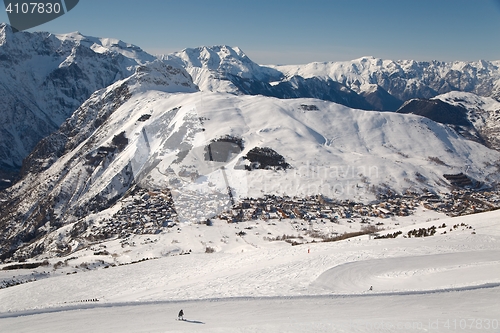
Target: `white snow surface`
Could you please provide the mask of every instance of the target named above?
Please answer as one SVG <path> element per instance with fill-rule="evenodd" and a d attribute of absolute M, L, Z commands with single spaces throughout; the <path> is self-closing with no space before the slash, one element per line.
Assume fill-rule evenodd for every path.
<path fill-rule="evenodd" d="M 317 243 L 293 246 L 283 242 L 270 242 L 255 234 L 256 230 L 288 233 L 291 224 L 285 220 L 272 225 L 262 221 L 233 224 L 218 222 L 212 226 L 186 225 L 182 229 L 159 235 L 149 235 L 151 243 L 146 242 L 143 236 L 136 236 L 137 246 L 124 248 L 114 241 L 104 243 L 110 256 L 96 256 L 88 249 L 71 254 L 70 265 L 53 271 L 51 277 L 0 290 L 0 326 L 4 332 L 243 332 L 459 332 L 480 332 L 489 324 L 487 331 L 499 332 L 500 310 L 498 306 L 500 291 L 500 215 L 498 211 L 450 219 L 430 211 L 419 211 L 416 215 L 398 219 L 402 226 L 391 230 L 406 230 L 446 223 L 448 233 L 424 238 L 375 239 L 365 236 L 332 243 Z M 83 260 L 126 261 L 127 254 L 159 258 L 130 265 L 81 271 L 73 266 Z M 186 249 L 200 243 L 200 239 L 212 239 L 213 245 L 222 244 L 215 253 L 201 253 L 197 251 L 184 255 L 166 250 L 173 245 Z M 0 276 L 29 274 L 30 270 L 0 271 Z M 175 321 L 179 309 L 184 309 L 186 321 Z M 240 228 L 249 232 L 241 238 L 233 233 Z M 469 227 L 451 228 L 462 224 Z M 37 270 L 51 270 L 51 266 Z M 252 225 L 253 229 L 243 229 Z"/>
<path fill-rule="evenodd" d="M 13 187 L 25 196 L 20 211 L 29 212 L 42 196 L 70 193 L 72 198 L 62 209 L 68 213 L 67 223 L 77 221 L 68 214 L 89 202 L 99 194 L 111 198 L 126 191 L 125 173 L 132 171 L 135 182 L 148 189 L 169 189 L 182 196 L 175 202 L 178 211 L 181 204 L 191 200 L 182 194 L 198 192 L 199 203 L 195 211 L 187 205 L 184 221 L 196 223 L 214 215 L 210 209 L 214 198 L 209 196 L 203 204 L 200 198 L 207 198 L 207 193 L 224 194 L 229 185 L 235 198 L 260 197 L 265 194 L 302 196 L 322 194 L 330 198 L 342 200 L 349 199 L 359 202 L 371 202 L 379 190 L 391 189 L 401 194 L 408 190 L 419 192 L 425 189 L 437 192 L 447 192 L 449 185 L 442 175 L 464 172 L 476 180 L 487 183 L 498 181 L 499 175 L 495 165 L 500 158 L 500 153 L 475 142 L 467 140 L 448 127 L 419 116 L 393 113 L 355 110 L 335 103 L 312 99 L 297 99 L 283 100 L 259 96 L 236 96 L 232 94 L 197 92 L 182 70 L 166 78 L 153 71 L 147 75 L 138 72 L 126 81 L 131 85 L 132 97 L 113 113 L 105 123 L 77 148 L 63 156 L 48 169 Z M 203 157 L 205 146 L 214 140 L 228 135 L 244 139 L 244 149 L 225 163 L 226 183 L 219 164 L 206 161 Z M 254 147 L 269 147 L 280 153 L 293 168 L 285 170 L 245 170 L 243 157 Z M 107 162 L 102 163 L 88 173 L 87 156 L 106 146 L 122 131 L 129 140 L 128 146 Z M 303 105 L 315 105 L 318 111 L 304 111 Z M 150 115 L 149 120 L 142 122 L 137 120 L 144 115 Z"/>

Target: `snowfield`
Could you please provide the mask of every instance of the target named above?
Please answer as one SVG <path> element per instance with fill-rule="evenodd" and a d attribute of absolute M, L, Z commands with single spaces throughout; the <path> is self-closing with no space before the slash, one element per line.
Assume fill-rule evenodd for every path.
<path fill-rule="evenodd" d="M 51 274 L 43 279 L 0 290 L 0 326 L 3 332 L 297 332 L 472 332 L 480 331 L 499 332 L 500 310 L 498 303 L 500 295 L 500 212 L 496 211 L 457 218 L 451 218 L 429 211 L 420 211 L 414 215 L 386 223 L 386 230 L 378 234 L 400 230 L 405 234 L 408 230 L 445 224 L 434 237 L 416 238 L 375 239 L 367 235 L 331 243 L 311 243 L 293 246 L 285 242 L 264 240 L 263 233 L 286 234 L 293 232 L 292 223 L 285 220 L 274 223 L 256 221 L 233 224 L 217 221 L 213 226 L 187 225 L 166 234 L 135 236 L 130 241 L 136 246 L 122 246 L 117 240 L 99 244 L 109 252 L 109 256 L 97 255 L 91 249 L 73 253 L 68 266 L 55 269 L 51 266 L 28 270 L 0 271 L 0 278 L 45 271 Z M 90 263 L 100 259 L 117 263 L 132 262 L 142 258 L 159 258 L 127 265 L 89 270 L 76 267 L 83 261 Z M 218 249 L 213 253 L 201 253 L 200 244 L 208 244 Z M 187 321 L 176 321 L 176 315 L 182 307 Z M 347 221 L 341 221 L 335 228 L 347 227 Z M 315 228 L 334 228 L 318 223 Z M 247 231 L 245 236 L 235 235 L 240 230 Z"/>

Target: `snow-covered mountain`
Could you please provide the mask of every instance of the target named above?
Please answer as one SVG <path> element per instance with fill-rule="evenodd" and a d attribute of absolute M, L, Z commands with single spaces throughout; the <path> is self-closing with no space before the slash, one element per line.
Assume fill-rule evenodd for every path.
<path fill-rule="evenodd" d="M 471 93 L 453 91 L 442 95 L 437 96 L 433 99 L 438 99 L 449 104 L 466 109 L 467 111 L 466 115 L 468 120 L 478 132 L 485 141 L 487 145 L 497 150 L 500 150 L 500 102 L 492 98 L 479 96 Z"/>
<path fill-rule="evenodd" d="M 184 70 L 157 60 L 152 63 L 136 68 L 135 74 L 93 94 L 57 131 L 41 141 L 26 160 L 23 169 L 26 176 L 18 183 L 5 191 L 9 200 L 2 210 L 2 229 L 15 236 L 15 242 L 28 238 L 37 238 L 47 222 L 55 229 L 66 223 L 66 217 L 61 220 L 57 216 L 62 216 L 78 206 L 73 205 L 79 196 L 87 196 L 84 206 L 91 205 L 93 210 L 109 207 L 108 201 L 119 198 L 130 185 L 133 179 L 129 166 L 124 166 L 119 170 L 107 169 L 109 160 L 114 160 L 113 155 L 125 148 L 128 138 L 136 139 L 130 134 L 119 140 L 125 122 L 137 123 L 137 119 L 128 119 L 131 115 L 124 111 L 113 114 L 121 108 L 134 110 L 138 108 L 147 115 L 151 113 L 147 100 L 134 99 L 134 102 L 129 101 L 134 93 L 142 96 L 150 90 L 157 91 L 161 94 L 197 91 L 197 87 L 193 84 L 189 75 Z M 69 215 L 82 216 L 85 212 L 77 209 Z M 31 211 L 36 206 L 43 210 Z"/>
<path fill-rule="evenodd" d="M 59 236 L 47 238 L 48 234 L 59 235 L 70 234 L 77 247 L 79 238 L 99 220 L 96 214 L 106 210 L 112 215 L 135 203 L 127 198 L 139 189 L 166 193 L 175 206 L 175 218 L 181 222 L 201 222 L 231 208 L 232 202 L 248 197 L 259 197 L 270 194 L 304 197 L 319 194 L 339 200 L 349 199 L 359 202 L 368 202 L 389 190 L 397 193 L 430 191 L 435 193 L 449 190 L 450 184 L 442 175 L 464 173 L 481 184 L 494 185 L 500 180 L 497 168 L 500 152 L 465 138 L 447 126 L 419 116 L 385 112 L 355 110 L 335 103 L 314 99 L 279 99 L 260 96 L 245 96 L 215 92 L 200 92 L 185 70 L 160 60 L 148 65 L 138 67 L 135 74 L 93 94 L 56 132 L 41 142 L 26 161 L 25 178 L 7 190 L 8 201 L 2 207 L 1 226 L 3 230 L 2 253 L 5 257 L 28 245 L 17 257 L 31 256 L 58 244 Z"/>
<path fill-rule="evenodd" d="M 158 59 L 133 46 L 117 40 L 87 37 L 80 34 L 54 35 L 46 33 L 13 33 L 8 25 L 0 25 L 0 88 L 3 93 L 0 151 L 2 171 L 16 172 L 22 159 L 21 180 L 0 194 L 1 258 L 29 257 L 50 249 L 54 254 L 85 243 L 88 229 L 102 222 L 101 211 L 112 217 L 112 224 L 140 199 L 161 193 L 158 205 L 171 218 L 180 222 L 200 222 L 229 210 L 242 198 L 275 195 L 302 197 L 321 194 L 331 199 L 369 202 L 386 193 L 448 192 L 452 184 L 444 175 L 464 174 L 478 188 L 495 186 L 500 180 L 498 170 L 499 152 L 490 148 L 498 148 L 498 101 L 477 95 L 498 96 L 498 62 L 456 63 L 387 61 L 365 58 L 343 63 L 313 64 L 302 66 L 261 66 L 251 61 L 240 49 L 222 46 L 187 49 Z M 448 93 L 426 103 L 442 104 L 451 108 L 452 123 L 434 118 L 435 110 L 421 116 L 401 113 L 370 111 L 377 109 L 395 109 L 408 98 L 431 97 L 450 90 L 467 90 L 475 93 Z M 140 209 L 150 212 L 152 208 L 143 203 Z M 462 117 L 466 124 L 455 123 Z"/>
<path fill-rule="evenodd" d="M 452 91 L 464 91 L 487 97 L 500 98 L 500 61 L 456 62 L 419 62 L 411 60 L 385 60 L 369 57 L 343 62 L 312 63 L 304 65 L 260 66 L 253 62 L 240 49 L 227 46 L 215 46 L 184 50 L 164 57 L 178 61 L 192 76 L 196 84 L 204 91 L 211 91 L 270 96 L 280 98 L 316 98 L 336 102 L 347 106 L 369 110 L 384 110 L 395 111 L 407 100 L 417 98 L 430 98 Z"/>
<path fill-rule="evenodd" d="M 500 103 L 496 100 L 492 98 L 479 96 L 471 93 L 454 91 L 428 99 L 412 99 L 405 102 L 401 108 L 396 111 L 399 113 L 408 113 L 420 115 L 441 123 L 448 125 L 465 137 L 474 140 L 494 149 L 499 150 L 500 146 L 499 136 L 500 132 Z"/>
<path fill-rule="evenodd" d="M 154 58 L 137 47 L 114 39 L 86 37 L 78 33 L 59 35 L 44 33 L 13 32 L 8 24 L 0 24 L 0 93 L 2 97 L 0 104 L 0 181 L 5 175 L 12 176 L 18 172 L 23 160 L 40 140 L 58 128 L 92 93 L 132 74 L 137 66 L 154 60 Z"/>
<path fill-rule="evenodd" d="M 287 66 L 260 66 L 251 61 L 241 50 L 224 46 L 189 49 L 156 59 L 134 46 L 116 40 L 88 37 L 79 34 L 13 33 L 8 25 L 0 25 L 0 121 L 0 180 L 16 173 L 23 158 L 21 179 L 0 194 L 0 326 L 10 332 L 121 331 L 164 330 L 165 325 L 182 333 L 195 327 L 236 332 L 259 331 L 394 331 L 396 327 L 415 332 L 424 330 L 447 331 L 452 327 L 498 328 L 499 260 L 500 115 L 498 62 L 456 63 L 393 61 L 365 58 L 349 62 Z M 182 303 L 188 317 L 186 321 L 173 321 Z M 468 214 L 492 210 L 483 214 L 447 218 L 444 213 Z"/>
<path fill-rule="evenodd" d="M 188 71 L 202 91 L 225 92 L 236 94 L 257 95 L 289 99 L 290 98 L 316 98 L 334 102 L 352 107 L 369 110 L 375 109 L 366 99 L 342 84 L 333 80 L 315 77 L 309 77 L 305 78 L 297 75 L 287 76 L 275 69 L 257 64 L 249 59 L 247 55 L 240 49 L 227 46 L 215 46 L 211 47 L 201 47 L 193 49 L 188 49 L 162 57 L 164 59 L 170 59 L 176 61 Z"/>
<path fill-rule="evenodd" d="M 500 61 L 489 61 L 465 62 L 461 61 L 451 62 L 432 61 L 428 62 L 420 62 L 412 60 L 385 60 L 372 57 L 363 57 L 355 60 L 340 62 L 311 63 L 304 65 L 270 66 L 288 76 L 298 75 L 304 78 L 320 78 L 324 80 L 330 79 L 343 84 L 361 94 L 368 94 L 377 89 L 382 89 L 402 102 L 414 98 L 431 98 L 452 91 L 461 91 L 470 92 L 480 96 L 500 98 Z"/>
<path fill-rule="evenodd" d="M 258 82 L 267 83 L 270 81 L 280 80 L 282 76 L 281 72 L 265 67 L 260 66 L 251 60 L 242 50 L 237 47 L 233 48 L 222 44 L 221 46 L 190 48 L 168 55 L 162 57 L 162 59 L 172 60 L 176 61 L 187 70 L 192 77 L 194 82 L 204 91 L 213 91 L 233 93 L 239 94 L 246 93 L 238 83 L 232 82 L 234 79 L 245 80 L 248 82 Z"/>
<path fill-rule="evenodd" d="M 348 106 L 368 110 L 397 110 L 404 101 L 413 98 L 429 98 L 453 90 L 467 91 L 483 96 L 498 97 L 500 92 L 498 62 L 459 62 L 451 63 L 435 62 L 391 61 L 366 57 L 348 62 L 330 63 L 315 63 L 297 66 L 261 66 L 252 61 L 238 47 L 214 46 L 188 49 L 170 55 L 159 57 L 185 68 L 202 91 L 225 92 L 236 94 L 262 95 L 280 98 L 316 98 L 331 101 Z M 39 141 L 59 127 L 92 93 L 132 74 L 136 66 L 156 60 L 138 47 L 115 39 L 87 37 L 77 33 L 54 35 L 47 33 L 13 33 L 10 25 L 0 24 L 0 89 L 4 97 L 1 102 L 0 179 L 13 177 L 18 173 L 22 161 Z"/>
<path fill-rule="evenodd" d="M 355 108 L 370 110 L 387 110 L 421 115 L 450 126 L 466 137 L 496 149 L 499 147 L 494 116 L 489 116 L 493 111 L 484 110 L 483 115 L 470 116 L 468 111 L 444 98 L 438 98 L 443 94 L 464 93 L 478 98 L 469 97 L 469 108 L 480 110 L 500 96 L 500 61 L 456 62 L 426 62 L 385 60 L 367 57 L 345 62 L 313 63 L 304 65 L 276 66 L 260 66 L 253 62 L 240 49 L 227 46 L 215 46 L 184 50 L 165 57 L 177 62 L 189 72 L 202 91 L 211 91 L 270 96 L 280 98 L 316 98 L 334 102 Z M 490 119 L 486 125 L 485 121 L 476 122 L 477 117 Z M 490 98 L 490 102 L 482 101 L 483 97 Z"/>

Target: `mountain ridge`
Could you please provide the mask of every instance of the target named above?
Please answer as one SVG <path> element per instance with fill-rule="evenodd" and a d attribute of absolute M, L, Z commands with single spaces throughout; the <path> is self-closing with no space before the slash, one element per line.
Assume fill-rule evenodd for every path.
<path fill-rule="evenodd" d="M 43 32 L 37 33 L 18 32 L 14 33 L 9 25 L 0 24 L 0 92 L 4 97 L 0 103 L 0 170 L 17 172 L 21 166 L 22 161 L 40 140 L 55 130 L 95 91 L 106 87 L 116 81 L 127 77 L 132 74 L 136 66 L 155 59 L 136 47 L 122 42 L 83 36 L 77 33 L 58 35 Z"/>
<path fill-rule="evenodd" d="M 499 61 L 457 62 L 418 62 L 410 60 L 396 61 L 364 57 L 348 62 L 336 62 L 314 63 L 304 65 L 264 66 L 256 64 L 239 48 L 221 45 L 212 47 L 204 46 L 158 57 L 161 61 L 169 59 L 172 65 L 185 68 L 201 90 L 267 96 L 281 98 L 318 98 L 365 110 L 386 110 L 395 111 L 407 100 L 413 98 L 429 98 L 454 90 L 464 90 L 484 96 L 500 98 Z M 2 78 L 13 78 L 0 84 L 0 90 L 7 98 L 2 101 L 2 134 L 0 142 L 0 178 L 10 179 L 21 169 L 22 161 L 39 141 L 55 130 L 95 91 L 132 74 L 136 66 L 154 61 L 157 57 L 153 56 L 134 45 L 112 38 L 101 38 L 85 36 L 78 32 L 56 35 L 44 32 L 31 33 L 25 32 L 14 33 L 8 24 L 2 23 L 0 27 L 0 53 Z"/>
<path fill-rule="evenodd" d="M 363 58 L 337 65 L 323 65 L 324 74 L 315 76 L 309 67 L 260 66 L 249 59 L 241 49 L 226 46 L 202 47 L 156 58 L 137 47 L 115 39 L 87 37 L 77 33 L 58 35 L 43 33 L 12 35 L 6 25 L 0 27 L 0 70 L 15 83 L 17 91 L 0 81 L 0 91 L 8 97 L 0 106 L 7 113 L 2 113 L 0 152 L 3 169 L 21 167 L 13 161 L 24 153 L 20 180 L 0 194 L 1 260 L 36 256 L 49 248 L 79 247 L 89 242 L 88 229 L 111 223 L 122 232 L 135 232 L 134 226 L 122 223 L 116 215 L 134 205 L 140 205 L 138 228 L 167 228 L 171 220 L 196 224 L 230 210 L 241 199 L 271 195 L 306 197 L 316 195 L 334 199 L 368 203 L 388 193 L 430 193 L 436 196 L 455 187 L 444 175 L 466 177 L 468 186 L 484 189 L 497 187 L 499 152 L 496 138 L 500 127 L 498 101 L 468 92 L 450 92 L 439 96 L 437 90 L 465 89 L 494 96 L 499 85 L 497 62 L 445 64 L 437 61 L 426 71 L 423 63 L 412 61 L 395 62 L 372 58 Z M 450 117 L 439 123 L 431 120 L 434 110 L 424 116 L 375 110 L 404 104 L 398 96 L 426 96 L 425 103 L 451 107 Z M 152 222 L 151 208 L 142 199 L 151 196 L 150 191 L 164 198 L 154 203 L 165 220 Z M 112 217 L 112 221 L 101 221 L 101 211 Z M 72 244 L 59 242 L 58 237 L 70 237 Z M 410 99 L 403 105 L 407 106 L 417 99 Z M 103 237 L 114 235 L 104 230 Z M 468 67 L 463 76 L 459 70 Z M 454 123 L 459 118 L 467 123 Z"/>
<path fill-rule="evenodd" d="M 420 193 L 449 191 L 450 185 L 443 175 L 465 172 L 479 184 L 493 185 L 500 181 L 495 165 L 500 158 L 500 153 L 463 137 L 447 126 L 419 116 L 385 112 L 355 110 L 335 103 L 314 99 L 284 99 L 200 91 L 184 70 L 159 62 L 136 69 L 132 76 L 96 93 L 52 136 L 56 140 L 67 135 L 70 139 L 59 146 L 59 156 L 53 157 L 43 145 L 30 164 L 44 166 L 27 170 L 24 179 L 7 190 L 8 201 L 2 204 L 3 258 L 30 256 L 42 253 L 46 247 L 56 246 L 57 236 L 45 245 L 46 235 L 57 233 L 71 234 L 71 240 L 81 244 L 86 242 L 83 236 L 99 219 L 100 212 L 117 212 L 134 203 L 134 189 L 161 191 L 171 196 L 171 203 L 164 202 L 159 209 L 174 210 L 172 218 L 181 222 L 198 223 L 230 209 L 232 200 L 238 201 L 246 197 L 259 197 L 265 194 L 299 196 L 322 194 L 326 197 L 364 201 L 375 200 L 378 193 L 411 191 Z M 272 151 L 281 163 L 291 168 L 256 167 L 247 168 L 249 152 Z M 211 155 L 227 156 L 227 162 L 207 160 L 207 147 L 212 147 Z M 231 145 L 231 140 L 241 143 L 239 149 Z M 165 77 L 164 86 L 159 85 L 158 77 Z"/>
<path fill-rule="evenodd" d="M 373 57 L 363 57 L 351 61 L 335 62 L 315 62 L 303 65 L 259 65 L 250 60 L 246 54 L 239 48 L 234 49 L 226 45 L 188 49 L 162 57 L 177 59 L 179 65 L 185 67 L 201 90 L 227 92 L 239 94 L 261 95 L 282 98 L 320 98 L 353 107 L 368 110 L 376 110 L 395 111 L 406 101 L 413 98 L 431 98 L 452 91 L 464 91 L 487 97 L 500 98 L 500 61 L 489 61 L 481 60 L 473 62 L 460 61 L 446 62 L 442 61 L 386 60 Z M 351 91 L 350 95 L 359 94 L 354 104 L 342 94 L 346 91 Z M 332 93 L 326 93 L 328 88 L 333 83 L 340 86 Z M 324 94 L 317 94 L 320 85 Z M 296 87 L 299 80 L 300 88 Z"/>
<path fill-rule="evenodd" d="M 299 75 L 303 77 L 319 77 L 343 83 L 355 91 L 366 91 L 365 85 L 376 84 L 381 87 L 395 97 L 403 101 L 413 98 L 430 98 L 454 90 L 461 90 L 478 94 L 483 96 L 496 98 L 500 97 L 499 69 L 500 61 L 489 61 L 481 60 L 474 62 L 456 61 L 452 62 L 403 60 L 394 61 L 371 57 L 363 57 L 352 61 L 313 63 L 302 65 L 270 66 L 273 68 L 279 70 L 287 75 Z"/>

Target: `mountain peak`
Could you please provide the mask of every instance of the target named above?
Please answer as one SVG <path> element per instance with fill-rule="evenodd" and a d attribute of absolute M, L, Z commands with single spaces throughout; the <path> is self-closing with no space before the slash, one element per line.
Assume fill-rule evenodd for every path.
<path fill-rule="evenodd" d="M 141 64 L 154 61 L 156 58 L 135 45 L 127 43 L 121 40 L 113 38 L 101 38 L 83 35 L 78 31 L 69 33 L 53 35 L 62 42 L 69 42 L 72 44 L 81 45 L 92 50 L 94 52 L 103 54 L 109 52 L 120 54 L 128 58 L 133 58 L 137 62 Z"/>
<path fill-rule="evenodd" d="M 127 79 L 133 86 L 133 90 L 143 91 L 146 90 L 157 90 L 170 93 L 183 92 L 188 93 L 198 91 L 198 87 L 194 84 L 190 76 L 184 68 L 180 67 L 174 62 L 166 60 L 156 60 L 145 65 L 140 66 L 136 68 L 136 72 L 131 77 Z"/>
<path fill-rule="evenodd" d="M 373 56 L 363 56 L 357 59 L 355 59 L 355 61 L 359 61 L 363 62 L 364 61 L 374 60 L 377 59 Z"/>
<path fill-rule="evenodd" d="M 217 45 L 215 46 L 203 46 L 195 48 L 187 48 L 179 52 L 166 56 L 167 59 L 176 59 L 186 67 L 192 76 L 196 76 L 196 72 L 188 69 L 200 69 L 218 77 L 237 76 L 246 79 L 260 79 L 265 80 L 269 75 L 269 69 L 260 66 L 254 62 L 238 47 L 232 47 L 225 45 Z"/>
<path fill-rule="evenodd" d="M 195 48 L 187 48 L 174 54 L 186 60 L 190 61 L 193 65 L 195 64 L 199 67 L 206 67 L 212 69 L 215 65 L 220 64 L 228 60 L 233 63 L 236 61 L 252 62 L 240 48 L 236 47 L 235 48 L 225 45 L 217 45 L 215 46 L 203 46 Z"/>

